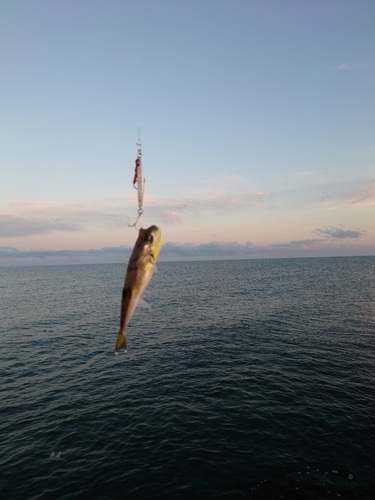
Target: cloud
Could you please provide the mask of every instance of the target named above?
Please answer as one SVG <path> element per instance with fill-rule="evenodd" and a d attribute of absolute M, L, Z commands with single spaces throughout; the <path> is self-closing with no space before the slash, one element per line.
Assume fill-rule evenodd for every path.
<path fill-rule="evenodd" d="M 206 191 L 199 198 L 169 198 L 155 199 L 150 201 L 150 205 L 157 210 L 164 211 L 171 211 L 177 214 L 181 212 L 194 212 L 194 213 L 212 210 L 224 210 L 237 209 L 249 207 L 259 206 L 266 195 L 260 191 L 251 191 L 238 193 L 222 190 Z"/>
<path fill-rule="evenodd" d="M 350 182 L 332 183 L 324 186 L 324 192 L 315 198 L 315 206 L 327 209 L 334 209 L 351 206 L 356 207 L 370 207 L 375 205 L 375 180 L 369 179 L 362 182 L 348 183 Z"/>
<path fill-rule="evenodd" d="M 340 229 L 332 227 L 328 229 L 318 229 L 320 228 L 315 229 L 315 233 L 324 235 L 326 237 L 337 239 L 344 239 L 348 238 L 355 239 L 360 238 L 363 234 L 362 232 L 358 231 Z"/>
<path fill-rule="evenodd" d="M 326 181 L 312 182 L 308 185 L 298 188 L 279 192 L 275 198 L 279 206 L 286 206 L 293 209 L 305 207 L 310 207 L 321 210 L 334 210 L 345 207 L 355 207 L 359 208 L 366 207 L 370 207 L 375 205 L 375 181 L 372 176 L 361 182 L 339 181 Z"/>
<path fill-rule="evenodd" d="M 243 190 L 239 192 L 234 190 L 224 188 L 221 186 L 217 189 L 207 189 L 201 188 L 194 190 L 193 197 L 156 197 L 146 193 L 144 206 L 151 206 L 161 213 L 164 211 L 166 216 L 174 222 L 179 213 L 185 211 L 196 212 L 204 210 L 231 209 L 252 206 L 258 206 L 265 197 L 265 193 L 261 191 Z M 136 197 L 125 194 L 122 196 L 111 196 L 109 206 L 107 199 L 105 207 L 98 205 L 89 205 L 81 203 L 65 204 L 28 200 L 12 202 L 11 208 L 14 213 L 25 215 L 42 216 L 53 215 L 57 217 L 71 218 L 83 220 L 105 218 L 123 218 L 125 213 L 136 210 Z M 217 178 L 224 183 L 235 183 L 243 189 L 245 185 L 251 183 L 248 179 L 236 176 L 224 175 Z"/>
<path fill-rule="evenodd" d="M 249 241 L 243 244 L 236 242 L 213 242 L 201 244 L 186 243 L 182 244 L 170 242 L 164 244 L 160 253 L 160 261 L 187 260 L 243 259 L 254 258 L 289 258 L 375 255 L 375 246 L 343 242 L 343 238 L 295 240 L 268 245 L 256 245 Z M 132 249 L 126 246 L 112 247 L 104 247 L 100 249 L 76 250 L 19 250 L 13 247 L 2 246 L 0 250 L 0 265 L 64 264 L 107 263 L 123 263 L 129 256 Z"/>
<path fill-rule="evenodd" d="M 17 201 L 10 203 L 8 213 L 0 212 L 0 238 L 19 237 L 24 237 L 51 233 L 54 231 L 82 231 L 91 226 L 98 227 L 124 227 L 126 223 L 125 211 L 115 207 L 103 208 L 99 206 L 83 204 L 84 203 L 64 204 L 52 202 L 32 201 L 26 200 L 24 201 Z"/>
<path fill-rule="evenodd" d="M 161 255 L 163 257 L 185 257 L 197 258 L 200 257 L 244 257 L 252 255 L 254 247 L 253 243 L 247 242 L 244 244 L 240 244 L 236 242 L 212 242 L 205 244 L 200 244 L 186 243 L 182 244 L 169 242 L 162 246 Z"/>
<path fill-rule="evenodd" d="M 44 219 L 33 217 L 20 216 L 0 213 L 0 238 L 26 236 L 37 235 L 50 233 L 54 231 L 77 231 L 81 229 L 77 224 L 68 223 L 57 219 Z"/>
<path fill-rule="evenodd" d="M 187 243 L 183 244 L 173 243 L 166 243 L 162 248 L 160 255 L 164 260 L 195 259 L 240 258 L 244 259 L 249 258 L 282 258 L 311 257 L 343 255 L 375 255 L 375 247 L 363 245 L 343 245 L 331 240 L 315 239 L 305 239 L 267 245 L 256 245 L 249 241 L 243 244 L 235 242 L 212 242 L 204 244 L 197 244 Z"/>
<path fill-rule="evenodd" d="M 158 216 L 162 222 L 168 224 L 181 223 L 181 215 L 177 212 L 173 210 L 162 208 L 157 209 Z"/>
<path fill-rule="evenodd" d="M 136 216 L 136 198 L 127 194 L 122 197 L 112 197 L 106 206 L 86 204 L 82 203 L 64 204 L 53 202 L 26 200 L 12 202 L 9 207 L 12 213 L 3 213 L 0 217 L 0 237 L 28 236 L 48 233 L 52 231 L 82 231 L 88 227 L 125 227 L 127 222 L 133 222 Z M 222 189 L 212 190 L 201 189 L 198 197 L 190 198 L 177 197 L 169 198 L 165 197 L 161 198 L 146 195 L 144 209 L 157 216 L 162 224 L 172 224 L 181 223 L 184 214 L 200 214 L 206 212 L 221 210 L 239 210 L 249 207 L 256 207 L 260 205 L 266 194 L 260 191 L 250 191 L 238 193 Z"/>
<path fill-rule="evenodd" d="M 19 214 L 30 216 L 55 217 L 67 219 L 74 219 L 84 221 L 97 221 L 101 219 L 106 220 L 124 218 L 124 215 L 121 214 L 118 207 L 108 207 L 104 208 L 99 205 L 90 205 L 82 203 L 78 203 L 64 204 L 60 203 L 29 200 L 23 200 L 19 201 L 15 201 L 11 203 L 11 209 Z"/>
<path fill-rule="evenodd" d="M 349 205 L 360 206 L 371 206 L 375 205 L 375 181 L 368 181 L 356 185 L 353 190 L 346 192 L 341 198 L 342 201 Z"/>
<path fill-rule="evenodd" d="M 61 258 L 72 259 L 86 257 L 90 257 L 120 256 L 122 257 L 130 254 L 132 248 L 124 246 L 114 247 L 104 247 L 100 249 L 76 250 L 46 250 L 42 249 L 36 250 L 19 250 L 13 247 L 1 246 L 0 249 L 0 259 L 6 258 L 19 259 L 35 259 L 44 260 L 52 258 Z"/>
<path fill-rule="evenodd" d="M 341 71 L 350 71 L 358 69 L 370 69 L 374 66 L 372 62 L 359 61 L 361 62 L 345 62 L 335 67 L 337 68 L 334 69 Z"/>
<path fill-rule="evenodd" d="M 221 189 L 237 191 L 241 191 L 246 186 L 254 185 L 254 181 L 245 177 L 232 174 L 218 174 L 201 180 L 201 185 L 209 186 L 209 189 L 217 188 Z"/>

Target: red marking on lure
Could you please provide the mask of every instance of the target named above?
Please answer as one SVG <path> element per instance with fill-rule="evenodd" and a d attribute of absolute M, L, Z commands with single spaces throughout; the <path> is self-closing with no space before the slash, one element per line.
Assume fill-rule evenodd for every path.
<path fill-rule="evenodd" d="M 133 185 L 135 185 L 137 181 L 138 177 L 138 171 L 140 164 L 140 160 L 138 157 L 135 161 L 135 169 L 133 181 Z"/>

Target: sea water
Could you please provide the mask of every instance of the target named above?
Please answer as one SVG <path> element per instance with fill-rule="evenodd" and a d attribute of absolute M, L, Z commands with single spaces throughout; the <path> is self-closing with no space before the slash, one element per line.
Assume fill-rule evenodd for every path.
<path fill-rule="evenodd" d="M 84 265 L 0 268 L 0 499 L 165 499 L 242 499 L 375 499 L 375 257 L 344 258 L 258 260 L 160 263 L 144 296 L 153 310 L 137 309 L 128 327 L 128 353 L 116 356 L 114 351 L 119 325 L 121 295 L 126 265 Z"/>

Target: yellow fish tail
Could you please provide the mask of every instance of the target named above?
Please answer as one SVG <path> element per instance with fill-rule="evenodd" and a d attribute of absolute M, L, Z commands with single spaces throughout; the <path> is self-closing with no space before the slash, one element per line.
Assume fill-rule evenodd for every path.
<path fill-rule="evenodd" d="M 116 352 L 118 352 L 122 349 L 124 349 L 126 353 L 127 350 L 126 345 L 126 334 L 122 333 L 120 331 L 117 338 L 116 345 Z"/>

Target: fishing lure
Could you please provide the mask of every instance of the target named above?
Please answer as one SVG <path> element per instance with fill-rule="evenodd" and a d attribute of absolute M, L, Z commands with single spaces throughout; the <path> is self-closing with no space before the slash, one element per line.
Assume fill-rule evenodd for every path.
<path fill-rule="evenodd" d="M 144 188 L 145 180 L 143 172 L 142 163 L 142 148 L 140 140 L 140 131 L 138 137 L 138 142 L 135 144 L 138 146 L 138 150 L 137 157 L 135 161 L 135 168 L 133 182 L 133 187 L 137 190 L 138 204 L 138 216 L 133 224 L 128 224 L 128 226 L 137 228 L 136 226 L 143 212 L 143 208 Z"/>

